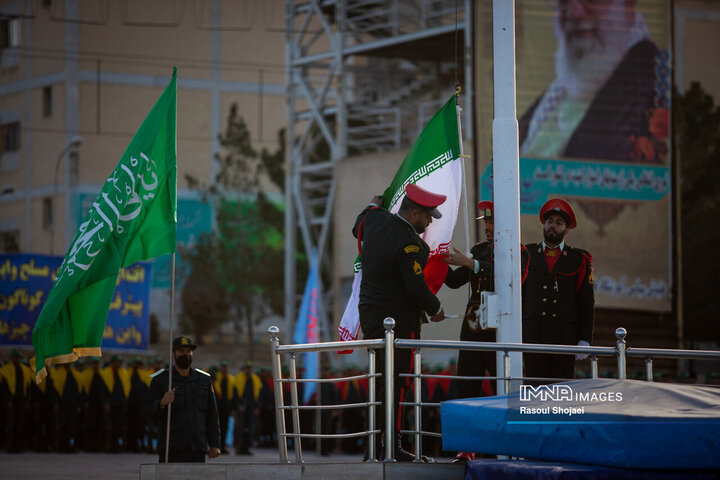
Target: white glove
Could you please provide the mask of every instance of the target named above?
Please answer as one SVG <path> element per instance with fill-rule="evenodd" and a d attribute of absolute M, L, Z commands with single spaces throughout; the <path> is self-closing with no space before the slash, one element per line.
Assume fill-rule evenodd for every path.
<path fill-rule="evenodd" d="M 588 356 L 588 354 L 576 354 L 575 356 L 576 360 L 583 360 L 587 358 Z M 580 346 L 587 346 L 591 345 L 587 342 L 588 341 L 580 340 L 577 345 Z"/>

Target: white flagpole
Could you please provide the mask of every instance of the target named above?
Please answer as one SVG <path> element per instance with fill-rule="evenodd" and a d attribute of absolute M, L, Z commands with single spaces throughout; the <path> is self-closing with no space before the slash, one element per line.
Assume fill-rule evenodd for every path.
<path fill-rule="evenodd" d="M 462 200 L 464 220 L 465 240 L 465 255 L 469 257 L 470 255 L 469 217 L 468 213 L 467 194 L 467 184 L 465 172 L 465 166 L 464 164 L 466 156 L 464 154 L 461 120 L 462 108 L 456 104 L 457 121 L 459 145 L 459 153 L 461 164 L 461 173 L 463 181 L 462 192 Z M 456 93 L 456 101 L 458 97 Z"/>
<path fill-rule="evenodd" d="M 168 388 L 169 393 L 172 389 L 173 357 L 172 343 L 173 339 L 174 309 L 175 291 L 175 252 L 171 252 L 171 287 L 170 291 L 171 301 L 169 335 L 169 348 L 168 377 L 169 379 Z M 168 460 L 169 456 L 170 434 L 171 410 L 172 403 L 169 403 L 167 409 L 166 443 L 165 446 L 165 463 L 169 463 Z"/>
<path fill-rule="evenodd" d="M 494 117 L 492 125 L 493 155 L 494 227 L 495 257 L 495 288 L 498 304 L 498 327 L 496 331 L 497 343 L 522 343 L 522 317 L 520 251 L 521 240 L 520 226 L 519 161 L 518 126 L 516 111 L 515 19 L 515 0 L 494 0 L 492 12 L 493 22 L 493 45 Z M 517 379 L 522 377 L 522 352 L 510 353 L 510 371 L 504 371 L 506 363 L 502 352 L 497 352 L 497 372 L 513 378 L 509 390 L 517 391 L 521 382 Z M 505 381 L 497 380 L 497 395 L 508 393 Z"/>

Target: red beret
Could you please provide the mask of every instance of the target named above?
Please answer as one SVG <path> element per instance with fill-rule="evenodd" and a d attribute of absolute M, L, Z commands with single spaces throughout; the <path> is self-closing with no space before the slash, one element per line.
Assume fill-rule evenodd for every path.
<path fill-rule="evenodd" d="M 477 203 L 477 207 L 479 211 L 479 215 L 477 219 L 489 218 L 493 218 L 494 214 L 494 205 L 492 201 L 482 201 Z"/>
<path fill-rule="evenodd" d="M 421 206 L 433 210 L 429 213 L 435 218 L 441 218 L 442 214 L 435 208 L 446 201 L 446 195 L 435 194 L 420 187 L 415 184 L 407 184 L 405 187 L 405 191 L 410 200 Z"/>
<path fill-rule="evenodd" d="M 573 209 L 567 201 L 559 198 L 553 198 L 546 202 L 541 209 L 540 216 L 541 223 L 545 222 L 547 216 L 553 213 L 557 213 L 564 217 L 568 224 L 569 229 L 575 228 L 577 225 L 576 218 Z"/>

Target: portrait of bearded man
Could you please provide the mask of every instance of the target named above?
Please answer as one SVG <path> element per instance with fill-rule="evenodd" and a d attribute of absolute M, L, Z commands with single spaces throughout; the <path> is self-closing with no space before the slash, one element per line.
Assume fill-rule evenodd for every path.
<path fill-rule="evenodd" d="M 658 90 L 665 83 L 657 81 L 659 76 L 669 76 L 668 71 L 657 67 L 668 63 L 668 54 L 651 42 L 644 16 L 635 10 L 635 0 L 556 0 L 553 23 L 557 46 L 555 53 L 555 79 L 519 120 L 520 153 L 523 157 L 590 159 L 657 164 L 666 164 L 669 112 L 667 102 L 667 91 Z"/>
<path fill-rule="evenodd" d="M 593 252 L 598 275 L 595 287 L 599 307 L 660 310 L 670 308 L 670 238 L 671 168 L 669 126 L 671 75 L 670 47 L 672 38 L 671 7 L 665 0 L 523 0 L 518 8 L 517 87 L 520 170 L 521 224 L 523 232 L 533 228 L 536 213 L 542 203 L 555 196 L 561 196 L 573 206 L 582 227 L 573 232 L 574 241 Z M 492 167 L 491 163 L 483 176 L 483 198 L 492 198 Z M 653 263 L 646 262 L 645 252 L 657 253 Z M 524 243 L 536 240 L 522 234 Z"/>

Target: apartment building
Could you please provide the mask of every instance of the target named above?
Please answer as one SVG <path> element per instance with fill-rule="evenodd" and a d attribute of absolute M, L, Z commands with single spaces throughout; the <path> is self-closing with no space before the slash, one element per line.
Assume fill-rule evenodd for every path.
<path fill-rule="evenodd" d="M 276 151 L 278 130 L 285 125 L 284 4 L 282 0 L 259 1 L 251 0 L 3 0 L 0 4 L 0 121 L 1 125 L 0 160 L 0 250 L 63 255 L 85 212 L 172 75 L 173 65 L 178 67 L 177 145 L 178 157 L 178 239 L 181 246 L 212 226 L 211 208 L 187 188 L 186 174 L 210 184 L 218 167 L 213 159 L 220 149 L 218 136 L 224 128 L 231 104 L 236 103 L 250 130 L 254 148 Z M 169 260 L 155 263 L 153 286 L 164 289 L 169 286 Z"/>

